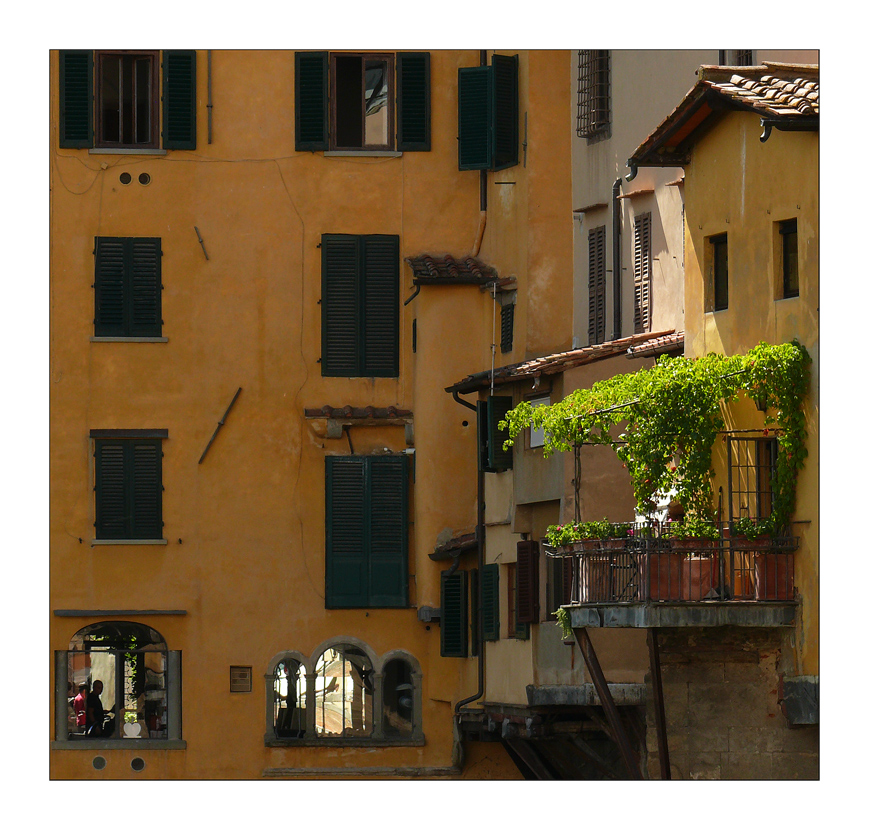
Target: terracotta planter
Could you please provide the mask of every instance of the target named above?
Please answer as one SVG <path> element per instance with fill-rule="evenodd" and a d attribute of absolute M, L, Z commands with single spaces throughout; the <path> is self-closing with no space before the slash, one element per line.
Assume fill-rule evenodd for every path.
<path fill-rule="evenodd" d="M 696 601 L 705 599 L 718 586 L 719 578 L 718 557 L 716 553 L 711 555 L 686 557 L 682 563 L 682 596 L 684 600 Z"/>
<path fill-rule="evenodd" d="M 579 602 L 584 603 L 605 602 L 610 600 L 610 579 L 611 575 L 610 560 L 609 556 L 585 556 L 580 558 L 578 562 L 579 574 Z"/>
<path fill-rule="evenodd" d="M 651 552 L 646 560 L 645 558 L 640 562 L 648 562 L 649 574 L 648 600 L 681 600 L 682 567 L 685 557 L 684 553 L 663 553 Z M 645 593 L 645 579 L 643 578 L 641 584 Z"/>
<path fill-rule="evenodd" d="M 793 576 L 793 555 L 788 552 L 757 552 L 754 558 L 756 600 L 792 600 L 794 595 Z"/>

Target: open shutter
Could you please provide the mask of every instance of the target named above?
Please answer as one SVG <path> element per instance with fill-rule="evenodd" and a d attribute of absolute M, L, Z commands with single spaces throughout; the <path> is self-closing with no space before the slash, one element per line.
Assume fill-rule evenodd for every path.
<path fill-rule="evenodd" d="M 153 337 L 160 336 L 162 332 L 161 305 L 161 238 L 133 238 L 126 241 L 129 276 L 128 292 L 129 298 L 129 307 L 128 332 L 130 336 Z"/>
<path fill-rule="evenodd" d="M 359 282 L 360 238 L 352 235 L 323 235 L 321 245 L 322 297 L 321 303 L 322 319 L 322 375 L 327 376 L 351 377 L 362 375 L 359 359 L 359 349 L 361 314 L 361 299 Z"/>
<path fill-rule="evenodd" d="M 147 441 L 127 441 L 126 445 L 128 464 L 131 468 L 130 481 L 131 495 L 130 526 L 130 537 L 138 539 L 154 539 L 162 537 L 162 446 L 160 441 L 151 440 Z"/>
<path fill-rule="evenodd" d="M 93 99 L 94 95 L 93 72 L 93 54 L 91 50 L 59 50 L 59 146 L 63 148 L 91 148 L 93 144 Z"/>
<path fill-rule="evenodd" d="M 328 149 L 329 138 L 328 127 L 328 52 L 295 52 L 295 105 L 296 151 L 324 151 Z"/>
<path fill-rule="evenodd" d="M 163 50 L 163 149 L 196 149 L 196 50 Z"/>
<path fill-rule="evenodd" d="M 407 505 L 408 471 L 407 456 L 372 456 L 366 459 L 369 475 L 367 507 L 370 518 L 368 538 L 369 566 L 369 586 L 368 605 L 374 607 L 405 607 L 407 603 L 408 582 L 407 567 L 407 542 L 408 526 Z"/>
<path fill-rule="evenodd" d="M 518 75 L 518 56 L 492 55 L 493 91 L 493 130 L 492 170 L 498 170 L 517 165 L 519 148 Z"/>
<path fill-rule="evenodd" d="M 537 623 L 539 618 L 539 542 L 528 540 L 524 540 L 517 543 L 517 622 L 522 623 Z"/>
<path fill-rule="evenodd" d="M 651 213 L 646 213 L 635 217 L 634 224 L 634 319 L 635 333 L 651 331 Z"/>
<path fill-rule="evenodd" d="M 94 454 L 95 462 L 95 534 L 97 539 L 119 539 L 130 538 L 126 495 L 128 489 L 125 460 L 124 441 L 96 441 Z"/>
<path fill-rule="evenodd" d="M 360 374 L 369 377 L 398 377 L 399 370 L 399 236 L 371 235 L 362 237 L 362 299 L 363 303 L 362 322 L 362 364 Z"/>
<path fill-rule="evenodd" d="M 499 625 L 500 621 L 499 606 L 499 564 L 488 564 L 483 566 L 480 573 L 482 597 L 482 639 L 488 641 L 493 641 L 499 639 Z"/>
<path fill-rule="evenodd" d="M 515 303 L 511 303 L 501 306 L 501 334 L 500 349 L 502 353 L 508 353 L 512 351 L 513 345 L 514 315 L 515 307 Z"/>
<path fill-rule="evenodd" d="M 499 422 L 503 420 L 506 414 L 512 407 L 512 396 L 490 396 L 487 403 L 488 437 L 488 467 L 494 471 L 500 471 L 512 468 L 512 447 L 504 448 L 504 443 L 509 437 L 509 432 L 498 428 Z"/>
<path fill-rule="evenodd" d="M 488 169 L 492 167 L 492 135 L 491 131 L 492 77 L 490 66 L 464 67 L 458 69 L 458 118 L 459 170 Z"/>
<path fill-rule="evenodd" d="M 605 342 L 605 313 L 606 279 L 605 225 L 590 230 L 588 243 L 589 247 L 588 285 L 589 305 L 589 328 L 588 333 L 590 346 Z"/>
<path fill-rule="evenodd" d="M 364 458 L 326 456 L 326 608 L 364 607 L 368 600 L 368 565 L 365 543 L 367 537 L 365 515 L 365 471 Z"/>
<path fill-rule="evenodd" d="M 397 122 L 398 126 L 397 149 L 401 151 L 431 151 L 430 103 L 430 54 L 426 52 L 405 53 L 397 53 Z"/>
<path fill-rule="evenodd" d="M 440 653 L 442 657 L 466 657 L 468 652 L 467 623 L 467 610 L 468 604 L 466 571 L 458 571 L 449 575 L 445 572 L 441 572 L 441 648 Z"/>

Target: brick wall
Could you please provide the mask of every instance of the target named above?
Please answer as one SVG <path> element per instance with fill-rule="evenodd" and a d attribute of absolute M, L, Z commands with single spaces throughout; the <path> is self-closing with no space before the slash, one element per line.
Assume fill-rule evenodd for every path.
<path fill-rule="evenodd" d="M 782 644 L 791 634 L 767 629 L 712 628 L 708 629 L 663 629 L 658 634 L 672 779 L 817 779 L 819 775 L 819 731 L 817 726 L 789 728 L 779 705 L 779 676 L 788 670 L 786 646 L 783 657 Z M 649 778 L 660 779 L 660 766 L 650 680 L 647 676 L 647 741 Z"/>

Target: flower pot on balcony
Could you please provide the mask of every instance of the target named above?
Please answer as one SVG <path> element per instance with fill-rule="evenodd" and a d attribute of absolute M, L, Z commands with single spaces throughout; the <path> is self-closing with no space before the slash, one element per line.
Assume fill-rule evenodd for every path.
<path fill-rule="evenodd" d="M 580 558 L 578 562 L 579 574 L 579 602 L 584 603 L 605 602 L 610 600 L 610 558 L 606 556 L 594 555 L 590 556 L 586 555 Z"/>
<path fill-rule="evenodd" d="M 755 583 L 755 599 L 760 600 L 792 600 L 794 595 L 793 576 L 793 554 L 789 552 L 757 551 L 754 557 Z"/>
<path fill-rule="evenodd" d="M 648 590 L 648 599 L 661 601 L 681 599 L 682 565 L 686 555 L 681 552 L 661 552 L 651 551 L 646 558 L 641 559 L 641 565 L 647 562 L 649 571 Z M 641 582 L 644 594 L 646 582 L 642 573 Z"/>
<path fill-rule="evenodd" d="M 685 557 L 682 564 L 682 596 L 684 600 L 696 601 L 710 598 L 714 589 L 717 589 L 719 580 L 718 554 L 704 555 L 693 554 Z"/>

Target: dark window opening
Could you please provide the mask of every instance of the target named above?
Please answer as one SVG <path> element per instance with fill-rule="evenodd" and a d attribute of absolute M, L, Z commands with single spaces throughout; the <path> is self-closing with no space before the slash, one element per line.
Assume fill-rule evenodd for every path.
<path fill-rule="evenodd" d="M 779 233 L 781 237 L 781 260 L 782 282 L 782 298 L 799 297 L 799 281 L 797 239 L 797 219 L 779 222 Z"/>
<path fill-rule="evenodd" d="M 105 147 L 154 148 L 158 146 L 157 129 L 158 125 L 157 64 L 157 52 L 133 53 L 99 52 L 97 56 L 97 146 Z"/>
<path fill-rule="evenodd" d="M 387 662 L 383 671 L 383 711 L 382 728 L 385 736 L 408 736 L 412 734 L 413 728 L 413 695 L 414 691 L 411 668 L 407 661 L 400 659 L 392 659 Z"/>
<path fill-rule="evenodd" d="M 578 56 L 577 107 L 577 117 L 576 132 L 578 137 L 588 138 L 603 137 L 607 133 L 611 118 L 610 113 L 610 50 L 580 50 Z"/>
<path fill-rule="evenodd" d="M 713 311 L 727 310 L 729 301 L 728 270 L 728 245 L 727 234 L 722 234 L 710 239 L 712 251 Z"/>
<path fill-rule="evenodd" d="M 392 56 L 371 56 L 338 54 L 332 56 L 332 148 L 337 149 L 393 149 L 394 118 L 392 102 L 393 96 L 391 88 L 394 60 Z"/>
<path fill-rule="evenodd" d="M 729 438 L 727 443 L 728 451 L 729 476 L 730 520 L 745 519 L 758 520 L 768 518 L 772 515 L 774 496 L 774 486 L 778 453 L 778 443 L 776 438 Z"/>

